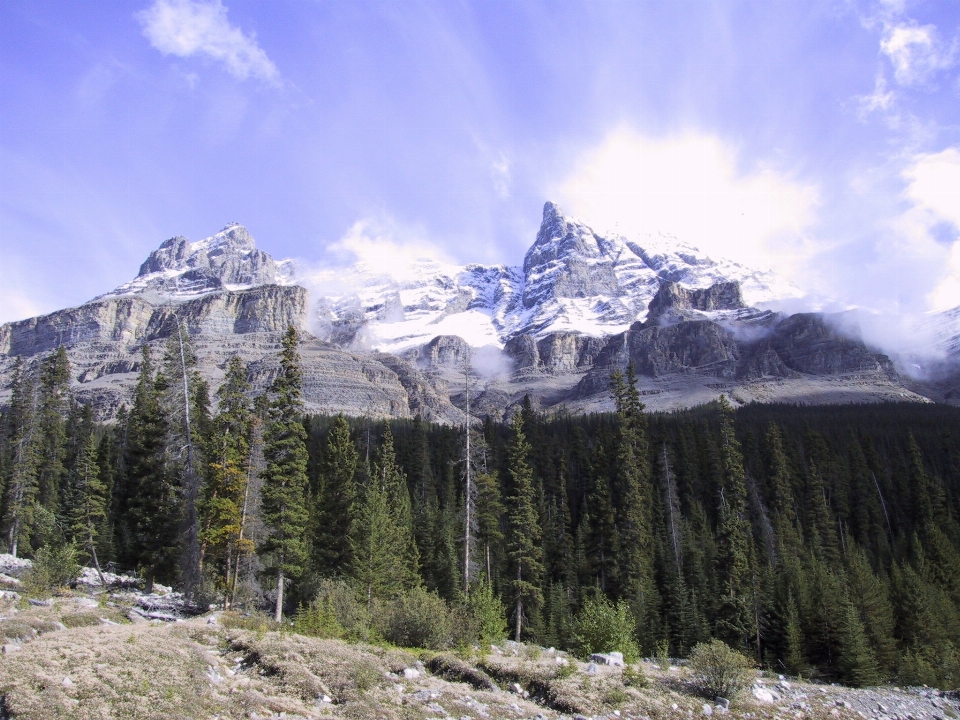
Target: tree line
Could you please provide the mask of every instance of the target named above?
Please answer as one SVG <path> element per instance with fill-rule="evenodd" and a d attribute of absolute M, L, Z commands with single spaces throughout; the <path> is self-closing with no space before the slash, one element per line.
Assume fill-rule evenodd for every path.
<path fill-rule="evenodd" d="M 62 348 L 45 359 L 35 376 L 18 364 L 9 405 L 0 418 L 0 530 L 8 552 L 28 557 L 42 548 L 70 544 L 99 572 L 104 564 L 139 572 L 149 590 L 155 581 L 179 585 L 189 597 L 225 605 L 270 606 L 276 619 L 311 601 L 329 578 L 345 581 L 367 607 L 422 588 L 453 604 L 479 592 L 499 597 L 513 638 L 564 648 L 574 647 L 577 614 L 600 601 L 616 604 L 641 651 L 685 656 L 697 644 L 717 637 L 772 670 L 858 685 L 889 681 L 947 687 L 960 685 L 960 415 L 956 408 L 910 404 L 812 407 L 753 405 L 735 411 L 725 400 L 671 414 L 645 412 L 632 369 L 611 378 L 617 412 L 582 416 L 537 413 L 526 399 L 507 423 L 487 418 L 456 428 L 426 422 L 304 415 L 297 332 L 291 327 L 283 338 L 277 374 L 266 394 L 252 394 L 243 362 L 233 357 L 212 402 L 186 334 L 178 328 L 157 360 L 145 345 L 133 400 L 110 426 L 94 422 L 92 410 L 70 397 L 68 360 Z"/>

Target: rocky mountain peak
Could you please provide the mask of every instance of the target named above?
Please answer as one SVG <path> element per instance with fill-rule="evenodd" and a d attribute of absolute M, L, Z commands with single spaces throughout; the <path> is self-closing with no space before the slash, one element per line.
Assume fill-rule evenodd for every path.
<path fill-rule="evenodd" d="M 597 257 L 601 254 L 598 239 L 590 228 L 577 221 L 566 217 L 559 205 L 549 201 L 544 204 L 542 222 L 535 242 L 526 253 L 524 261 L 524 272 L 529 273 L 539 267 L 547 266 L 551 263 L 571 256 L 586 257 Z"/>
<path fill-rule="evenodd" d="M 749 307 L 744 303 L 739 281 L 722 281 L 705 288 L 690 288 L 684 287 L 673 281 L 663 281 L 648 307 L 647 325 L 676 323 L 684 320 L 714 318 L 719 315 L 745 310 Z"/>
<path fill-rule="evenodd" d="M 246 228 L 238 223 L 229 223 L 219 233 L 194 243 L 182 236 L 176 236 L 164 241 L 143 263 L 136 278 L 102 297 L 135 294 L 150 292 L 169 297 L 190 296 L 227 289 L 236 289 L 274 284 L 289 284 L 287 275 L 269 254 L 256 248 L 255 240 Z"/>

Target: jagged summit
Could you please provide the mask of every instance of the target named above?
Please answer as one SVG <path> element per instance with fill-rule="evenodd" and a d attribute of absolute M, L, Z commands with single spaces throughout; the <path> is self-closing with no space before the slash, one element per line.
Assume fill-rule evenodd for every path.
<path fill-rule="evenodd" d="M 431 263 L 422 265 L 422 272 L 393 277 L 358 267 L 315 278 L 311 285 L 317 302 L 316 322 L 320 335 L 338 344 L 355 344 L 388 352 L 403 352 L 422 346 L 438 335 L 459 335 L 472 346 L 493 345 L 500 347 L 522 334 L 540 338 L 557 331 L 599 337 L 621 332 L 646 317 L 648 305 L 664 282 L 677 282 L 690 289 L 705 289 L 719 282 L 739 282 L 746 302 L 751 304 L 801 295 L 799 290 L 768 272 L 758 272 L 725 260 L 717 261 L 667 235 L 630 239 L 596 232 L 584 222 L 566 214 L 557 203 L 547 201 L 544 206 L 541 226 L 520 267 L 470 265 L 463 267 Z"/>
<path fill-rule="evenodd" d="M 238 223 L 229 223 L 219 233 L 192 243 L 186 237 L 176 236 L 165 241 L 147 257 L 135 279 L 96 299 L 127 295 L 148 293 L 174 300 L 225 290 L 234 290 L 273 284 L 291 284 L 292 264 L 288 261 L 277 262 L 267 253 L 256 248 L 254 239 L 244 226 Z"/>

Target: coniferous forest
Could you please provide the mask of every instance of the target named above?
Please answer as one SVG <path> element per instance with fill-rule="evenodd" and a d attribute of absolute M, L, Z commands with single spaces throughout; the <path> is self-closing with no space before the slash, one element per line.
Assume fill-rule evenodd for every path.
<path fill-rule="evenodd" d="M 62 348 L 48 357 L 37 374 L 18 370 L 0 429 L 0 549 L 24 557 L 70 544 L 90 567 L 137 572 L 149 589 L 155 582 L 174 585 L 199 601 L 272 611 L 278 621 L 312 602 L 324 581 L 343 580 L 367 606 L 419 589 L 458 604 L 472 591 L 499 597 L 510 637 L 572 649 L 576 618 L 584 604 L 606 598 L 626 613 L 639 650 L 685 657 L 697 643 L 717 637 L 772 670 L 861 686 L 889 682 L 956 688 L 960 683 L 960 409 L 920 404 L 809 407 L 753 405 L 734 410 L 725 401 L 671 414 L 646 414 L 631 371 L 612 377 L 617 413 L 595 415 L 539 414 L 526 402 L 507 422 L 476 417 L 467 443 L 466 429 L 413 420 L 381 420 L 303 415 L 297 333 L 292 327 L 283 339 L 279 371 L 266 395 L 253 396 L 241 361 L 230 362 L 221 386 L 211 389 L 201 380 L 187 335 L 175 335 L 156 357 L 145 346 L 133 399 L 112 424 L 102 424 L 70 395 L 70 365 Z"/>

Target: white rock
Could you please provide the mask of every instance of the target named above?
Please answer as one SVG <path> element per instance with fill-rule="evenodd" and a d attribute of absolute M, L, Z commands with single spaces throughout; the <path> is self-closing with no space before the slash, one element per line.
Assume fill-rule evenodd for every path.
<path fill-rule="evenodd" d="M 767 703 L 773 703 L 777 701 L 777 696 L 770 690 L 761 686 L 754 686 L 752 692 L 753 696 L 758 702 Z"/>
<path fill-rule="evenodd" d="M 405 679 L 412 680 L 417 678 L 420 676 L 420 672 L 414 668 L 405 668 L 403 671 L 403 675 Z"/>
<path fill-rule="evenodd" d="M 74 687 L 74 683 L 69 676 L 65 676 L 60 684 L 65 688 L 69 688 Z"/>
<path fill-rule="evenodd" d="M 707 716 L 711 716 L 713 713 L 713 708 L 711 705 L 707 704 L 703 704 L 702 709 L 702 713 Z"/>
<path fill-rule="evenodd" d="M 15 644 L 4 644 L 2 647 L 2 654 L 10 654 L 20 650 L 22 646 Z"/>
<path fill-rule="evenodd" d="M 320 699 L 322 703 L 328 703 L 328 704 L 333 702 L 332 698 L 325 694 L 323 695 L 322 695 Z"/>

